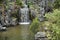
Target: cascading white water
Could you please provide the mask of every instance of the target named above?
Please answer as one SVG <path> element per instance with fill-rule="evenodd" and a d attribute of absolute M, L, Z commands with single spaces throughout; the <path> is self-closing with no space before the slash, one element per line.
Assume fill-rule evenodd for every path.
<path fill-rule="evenodd" d="M 21 15 L 20 20 L 22 21 L 18 24 L 30 24 L 29 19 L 29 10 L 27 6 L 28 5 L 24 5 L 24 6 L 25 7 L 20 9 Z"/>

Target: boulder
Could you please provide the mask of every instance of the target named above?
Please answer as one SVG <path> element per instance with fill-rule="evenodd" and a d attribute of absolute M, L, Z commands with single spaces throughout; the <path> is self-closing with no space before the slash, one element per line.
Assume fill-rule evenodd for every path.
<path fill-rule="evenodd" d="M 35 40 L 41 40 L 39 39 L 43 40 L 44 38 L 44 40 L 48 38 L 46 38 L 46 33 L 44 32 L 37 32 L 35 35 Z"/>
<path fill-rule="evenodd" d="M 6 27 L 2 27 L 1 23 L 0 26 L 0 31 L 5 30 L 6 30 Z"/>

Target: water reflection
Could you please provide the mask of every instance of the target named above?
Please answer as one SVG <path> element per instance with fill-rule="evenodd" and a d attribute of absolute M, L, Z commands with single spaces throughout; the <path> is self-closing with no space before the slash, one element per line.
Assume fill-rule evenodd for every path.
<path fill-rule="evenodd" d="M 0 33 L 0 40 L 29 40 L 30 39 L 29 36 L 30 38 L 29 34 L 30 36 L 29 29 L 29 25 L 18 25 L 20 26 L 12 27 L 7 28 L 7 31 L 1 32 Z"/>

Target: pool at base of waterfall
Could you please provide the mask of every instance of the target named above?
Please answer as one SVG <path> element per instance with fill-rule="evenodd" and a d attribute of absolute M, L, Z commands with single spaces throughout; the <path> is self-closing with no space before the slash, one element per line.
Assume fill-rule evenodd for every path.
<path fill-rule="evenodd" d="M 30 25 L 18 25 L 16 26 L 12 27 L 14 26 L 10 27 L 9 28 L 8 26 L 7 31 L 0 32 L 0 40 L 31 40 L 31 36 L 29 28 Z"/>

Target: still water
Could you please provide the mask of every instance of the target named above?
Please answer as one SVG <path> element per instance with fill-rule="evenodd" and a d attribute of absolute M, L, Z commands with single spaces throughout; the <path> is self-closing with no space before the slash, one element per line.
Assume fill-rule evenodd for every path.
<path fill-rule="evenodd" d="M 19 25 L 14 27 L 8 27 L 7 30 L 8 31 L 0 32 L 0 40 L 31 40 L 30 35 L 29 25 Z"/>

